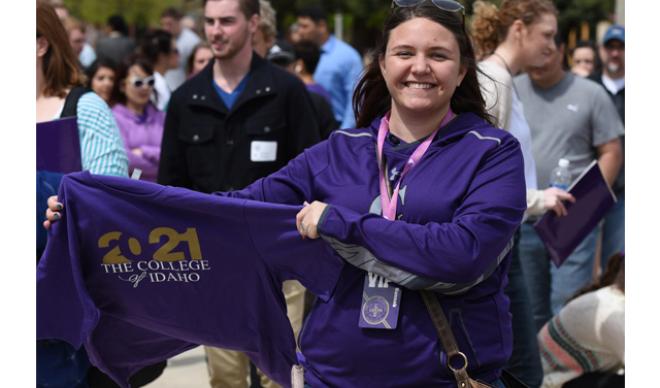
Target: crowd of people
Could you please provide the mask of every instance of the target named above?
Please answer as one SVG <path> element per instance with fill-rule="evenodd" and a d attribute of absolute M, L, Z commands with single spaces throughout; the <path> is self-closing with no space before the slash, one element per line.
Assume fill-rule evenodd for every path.
<path fill-rule="evenodd" d="M 60 1 L 37 1 L 37 123 L 76 115 L 81 147 L 82 169 L 95 174 L 129 177 L 221 196 L 303 206 L 295 221 L 302 239 L 324 239 L 347 262 L 330 302 L 315 301 L 296 279 L 281 284 L 307 386 L 456 386 L 466 375 L 495 387 L 512 387 L 515 381 L 530 387 L 623 387 L 624 351 L 624 248 L 625 191 L 624 178 L 625 28 L 614 23 L 597 43 L 581 40 L 569 53 L 558 25 L 559 12 L 552 0 L 503 0 L 498 6 L 486 1 L 475 1 L 470 19 L 459 2 L 452 0 L 394 0 L 380 41 L 364 62 L 357 50 L 332 34 L 325 9 L 317 6 L 298 9 L 295 25 L 278 29 L 275 8 L 266 0 L 203 0 L 203 24 L 190 26 L 179 9 L 167 8 L 160 16 L 160 26 L 135 38 L 121 14 L 109 17 L 105 29 L 92 40 L 86 25 L 73 17 Z M 567 159 L 574 179 L 595 159 L 618 201 L 559 268 L 533 226 L 548 211 L 564 217 L 576 200 L 566 188 L 553 186 L 551 173 L 561 159 Z M 117 384 L 90 364 L 84 350 L 54 339 L 37 341 L 37 384 L 44 387 L 111 387 Z M 259 370 L 259 382 L 251 381 L 250 358 L 241 351 L 205 346 L 211 387 L 280 386 Z M 38 261 L 46 246 L 45 231 L 66 212 L 55 196 L 61 175 L 40 171 L 37 175 Z M 394 329 L 359 320 L 369 302 L 369 278 L 379 275 L 399 297 Z M 461 356 L 456 358 L 438 334 L 420 293 L 430 292 L 444 310 Z M 140 387 L 159 377 L 166 365 L 164 360 L 138 371 L 130 382 Z"/>

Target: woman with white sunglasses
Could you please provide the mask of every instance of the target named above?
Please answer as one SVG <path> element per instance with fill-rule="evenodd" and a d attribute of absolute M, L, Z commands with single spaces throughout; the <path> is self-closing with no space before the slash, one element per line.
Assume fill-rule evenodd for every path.
<path fill-rule="evenodd" d="M 160 153 L 160 147 L 164 125 L 165 113 L 157 109 L 150 100 L 154 90 L 154 72 L 149 62 L 144 59 L 136 57 L 131 59 L 118 71 L 119 94 L 118 103 L 111 109 L 119 127 L 129 159 L 129 174 L 136 169 L 142 170 L 141 179 L 155 182 L 158 169 Z"/>

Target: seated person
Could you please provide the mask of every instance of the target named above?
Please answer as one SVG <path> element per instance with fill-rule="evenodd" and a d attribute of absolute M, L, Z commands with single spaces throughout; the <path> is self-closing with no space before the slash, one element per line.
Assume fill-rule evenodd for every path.
<path fill-rule="evenodd" d="M 623 254 L 619 253 L 609 259 L 607 269 L 600 280 L 577 293 L 539 332 L 538 339 L 544 373 L 543 388 L 566 387 L 624 387 L 624 377 L 616 373 L 624 367 L 625 301 L 625 263 Z"/>

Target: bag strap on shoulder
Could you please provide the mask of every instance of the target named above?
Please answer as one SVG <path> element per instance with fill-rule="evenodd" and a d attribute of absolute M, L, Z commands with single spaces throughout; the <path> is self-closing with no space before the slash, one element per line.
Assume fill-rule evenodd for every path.
<path fill-rule="evenodd" d="M 77 116 L 77 105 L 79 100 L 82 95 L 90 91 L 89 89 L 81 86 L 77 86 L 72 88 L 66 97 L 63 109 L 60 118 L 68 117 Z"/>

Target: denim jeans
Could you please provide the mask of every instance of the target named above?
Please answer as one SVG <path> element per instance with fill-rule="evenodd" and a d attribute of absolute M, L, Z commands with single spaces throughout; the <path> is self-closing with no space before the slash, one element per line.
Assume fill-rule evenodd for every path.
<path fill-rule="evenodd" d="M 542 328 L 545 323 L 558 313 L 568 299 L 584 286 L 590 283 L 592 278 L 597 228 L 592 231 L 578 246 L 575 250 L 558 269 L 550 260 L 544 245 L 531 223 L 524 223 L 521 227 L 521 235 L 519 247 L 520 261 L 529 291 L 532 306 L 532 310 L 537 332 Z"/>
<path fill-rule="evenodd" d="M 77 350 L 67 343 L 63 341 L 55 340 L 38 340 L 36 345 L 37 375 L 37 388 L 87 388 L 87 372 L 90 365 L 84 348 Z"/>
<path fill-rule="evenodd" d="M 618 194 L 618 201 L 610 211 L 606 215 L 602 227 L 602 237 L 601 269 L 604 273 L 607 264 L 607 260 L 614 254 L 624 250 L 625 246 L 625 192 Z"/>
<path fill-rule="evenodd" d="M 510 312 L 512 316 L 513 345 L 512 354 L 505 368 L 509 372 L 531 388 L 537 388 L 541 385 L 543 378 L 543 372 L 536 334 L 537 334 L 532 313 L 532 309 L 528 289 L 521 266 L 518 248 L 520 241 L 520 229 L 515 234 L 510 267 L 508 273 L 508 283 L 504 291 L 510 300 Z"/>

